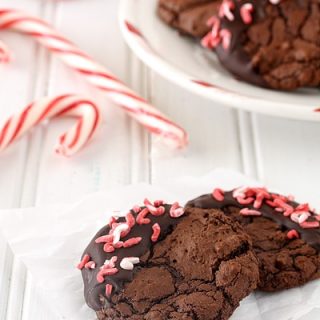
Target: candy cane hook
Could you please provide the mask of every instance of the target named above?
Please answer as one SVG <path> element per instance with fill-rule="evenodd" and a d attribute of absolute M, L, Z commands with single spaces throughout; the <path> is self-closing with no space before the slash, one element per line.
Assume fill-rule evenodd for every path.
<path fill-rule="evenodd" d="M 83 76 L 87 81 L 97 88 L 103 91 L 115 104 L 119 106 L 151 132 L 162 137 L 167 142 L 175 147 L 182 147 L 186 145 L 188 141 L 186 132 L 180 127 L 166 117 L 144 99 L 127 87 L 116 77 L 103 66 L 97 63 L 85 53 L 64 37 L 48 24 L 40 19 L 14 9 L 0 9 L 0 29 L 12 29 L 30 36 L 34 38 L 49 50 L 57 55 L 67 65 Z"/>
<path fill-rule="evenodd" d="M 55 117 L 66 116 L 76 117 L 78 120 L 74 126 L 60 137 L 56 152 L 65 156 L 70 156 L 79 151 L 92 137 L 98 126 L 100 118 L 100 112 L 96 105 L 91 101 L 75 95 L 62 95 L 54 98 L 44 98 L 34 102 L 27 107 L 20 113 L 8 119 L 4 125 L 0 130 L 0 151 L 5 149 L 32 128 L 44 121 Z"/>

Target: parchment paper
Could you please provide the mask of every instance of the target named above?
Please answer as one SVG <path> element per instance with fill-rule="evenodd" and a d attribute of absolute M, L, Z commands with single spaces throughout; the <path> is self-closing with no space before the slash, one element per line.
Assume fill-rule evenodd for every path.
<path fill-rule="evenodd" d="M 236 173 L 223 170 L 217 170 L 203 177 L 197 178 L 186 177 L 162 186 L 153 186 L 144 184 L 121 187 L 115 189 L 90 195 L 76 204 L 72 205 L 58 205 L 48 207 L 0 211 L 0 229 L 14 252 L 16 258 L 21 259 L 30 274 L 43 300 L 51 310 L 57 314 L 57 319 L 69 319 L 86 320 L 95 319 L 95 314 L 84 303 L 81 273 L 74 267 L 79 261 L 84 249 L 98 230 L 106 223 L 115 210 L 124 212 L 135 204 L 141 204 L 145 197 L 152 199 L 163 199 L 169 202 L 179 200 L 182 205 L 188 200 L 201 194 L 210 192 L 214 187 L 222 187 L 228 189 L 243 185 L 258 185 L 258 183 Z M 302 287 L 273 294 L 255 292 L 243 301 L 232 317 L 232 320 L 311 320 L 320 319 L 320 281 L 315 281 Z"/>

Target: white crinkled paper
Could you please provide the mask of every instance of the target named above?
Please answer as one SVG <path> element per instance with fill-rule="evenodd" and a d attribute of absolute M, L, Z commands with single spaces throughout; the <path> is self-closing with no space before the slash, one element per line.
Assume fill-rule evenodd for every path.
<path fill-rule="evenodd" d="M 98 230 L 106 223 L 113 211 L 124 211 L 136 204 L 141 204 L 145 197 L 152 199 L 163 199 L 169 202 L 179 200 L 181 204 L 203 193 L 207 193 L 215 187 L 221 187 L 229 189 L 242 185 L 256 185 L 257 183 L 237 173 L 222 170 L 218 170 L 202 178 L 187 177 L 163 186 L 137 185 L 122 187 L 88 196 L 80 202 L 74 205 L 60 205 L 43 208 L 35 208 L 0 211 L 0 228 L 17 258 L 21 259 L 26 266 L 43 300 L 51 310 L 57 314 L 57 319 L 65 319 L 86 320 L 95 319 L 95 314 L 85 305 L 83 297 L 83 288 L 81 274 L 75 267 L 79 260 L 84 249 Z M 255 292 L 243 301 L 232 317 L 232 320 L 313 320 L 320 319 L 320 281 L 314 281 L 302 287 L 273 294 Z"/>

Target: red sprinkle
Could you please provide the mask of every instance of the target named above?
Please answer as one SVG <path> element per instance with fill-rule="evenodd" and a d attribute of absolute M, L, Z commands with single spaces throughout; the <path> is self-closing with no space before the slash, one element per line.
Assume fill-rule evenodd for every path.
<path fill-rule="evenodd" d="M 296 230 L 292 229 L 293 230 L 288 231 L 287 236 L 288 239 L 293 239 L 297 238 L 298 239 L 300 237 L 298 232 Z"/>
<path fill-rule="evenodd" d="M 142 241 L 142 238 L 140 237 L 135 237 L 137 238 L 133 238 L 129 239 L 123 243 L 123 247 L 126 248 L 128 248 L 138 244 Z"/>
<path fill-rule="evenodd" d="M 214 188 L 212 195 L 214 199 L 221 202 L 222 201 L 224 201 L 224 190 L 220 189 L 221 188 L 216 188 L 215 190 Z"/>
<path fill-rule="evenodd" d="M 85 268 L 88 269 L 95 269 L 96 265 L 95 262 L 91 261 L 89 261 L 89 262 L 85 264 Z"/>
<path fill-rule="evenodd" d="M 113 241 L 113 235 L 104 235 L 106 236 L 102 236 L 96 239 L 95 242 L 95 243 L 99 244 L 100 243 L 112 243 Z"/>
<path fill-rule="evenodd" d="M 126 222 L 128 225 L 130 229 L 134 226 L 136 222 L 135 223 L 135 219 L 133 215 L 131 215 L 133 214 L 129 212 L 128 214 L 127 212 L 126 218 Z"/>
<path fill-rule="evenodd" d="M 124 246 L 124 242 L 120 241 L 117 242 L 117 243 L 113 245 L 115 249 L 118 249 L 123 247 Z"/>
<path fill-rule="evenodd" d="M 139 225 L 144 224 L 148 224 L 152 221 L 149 219 L 145 217 L 149 214 L 149 210 L 146 208 L 142 210 L 138 215 L 136 219 L 136 221 Z"/>
<path fill-rule="evenodd" d="M 318 228 L 320 225 L 319 221 L 309 221 L 311 222 L 306 221 L 302 223 L 301 222 L 300 226 L 305 229 Z"/>
<path fill-rule="evenodd" d="M 110 297 L 112 293 L 113 287 L 111 284 L 107 284 L 105 290 L 106 297 L 110 298 L 108 297 Z"/>
<path fill-rule="evenodd" d="M 106 253 L 111 253 L 115 251 L 115 249 L 113 245 L 109 243 L 107 243 L 103 246 L 105 247 L 103 248 Z"/>
<path fill-rule="evenodd" d="M 153 232 L 153 233 L 151 237 L 152 242 L 156 242 L 158 239 L 160 235 L 161 229 L 159 224 L 157 223 L 152 226 Z"/>
<path fill-rule="evenodd" d="M 117 273 L 118 273 L 118 269 L 116 268 L 111 268 L 109 269 L 103 268 L 98 272 L 97 276 L 97 280 L 99 283 L 103 283 L 104 281 L 104 277 L 107 276 L 111 276 Z"/>
<path fill-rule="evenodd" d="M 77 266 L 78 269 L 81 270 L 85 267 L 85 266 L 90 260 L 90 256 L 87 254 L 85 254 L 82 259 L 80 263 Z"/>
<path fill-rule="evenodd" d="M 247 208 L 245 208 L 241 210 L 240 213 L 241 215 L 246 216 L 260 216 L 263 214 L 259 211 L 255 210 L 251 210 Z"/>

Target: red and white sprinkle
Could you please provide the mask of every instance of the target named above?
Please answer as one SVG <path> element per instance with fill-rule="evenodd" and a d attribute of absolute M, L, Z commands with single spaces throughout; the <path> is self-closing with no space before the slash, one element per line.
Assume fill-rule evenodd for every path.
<path fill-rule="evenodd" d="M 91 259 L 89 255 L 87 254 L 85 254 L 82 259 L 81 261 L 77 266 L 78 269 L 81 270 L 85 267 L 85 266 L 90 260 Z"/>
<path fill-rule="evenodd" d="M 224 0 L 221 5 L 219 11 L 219 15 L 221 18 L 226 17 L 228 20 L 233 21 L 235 17 L 232 11 L 235 9 L 235 5 L 233 1 L 231 0 Z"/>
<path fill-rule="evenodd" d="M 114 287 L 110 284 L 107 284 L 105 289 L 105 293 L 106 297 L 109 297 L 107 298 L 111 297 L 112 292 L 113 288 Z"/>
<path fill-rule="evenodd" d="M 245 3 L 247 4 L 243 4 L 240 9 L 240 14 L 242 19 L 245 24 L 251 24 L 253 20 L 252 14 L 254 10 L 252 3 Z"/>
<path fill-rule="evenodd" d="M 160 225 L 157 223 L 152 226 L 153 232 L 152 236 L 151 237 L 152 242 L 156 242 L 158 239 L 160 235 L 161 231 Z"/>
<path fill-rule="evenodd" d="M 94 261 L 89 261 L 89 262 L 85 264 L 85 268 L 88 269 L 95 269 L 96 267 L 96 265 Z"/>
<path fill-rule="evenodd" d="M 118 243 L 120 240 L 120 238 L 126 236 L 123 233 L 123 232 L 126 233 L 130 230 L 130 227 L 125 223 L 118 225 L 114 230 L 113 234 L 114 240 L 113 238 L 113 243 L 114 245 Z"/>
<path fill-rule="evenodd" d="M 177 218 L 181 217 L 184 213 L 184 208 L 181 207 L 178 202 L 174 202 L 176 203 L 173 203 L 170 209 L 170 216 L 173 218 Z"/>
<path fill-rule="evenodd" d="M 136 219 L 136 222 L 140 225 L 144 224 L 148 224 L 152 221 L 148 218 L 145 217 L 149 214 L 149 210 L 146 208 L 144 208 L 138 215 Z"/>

